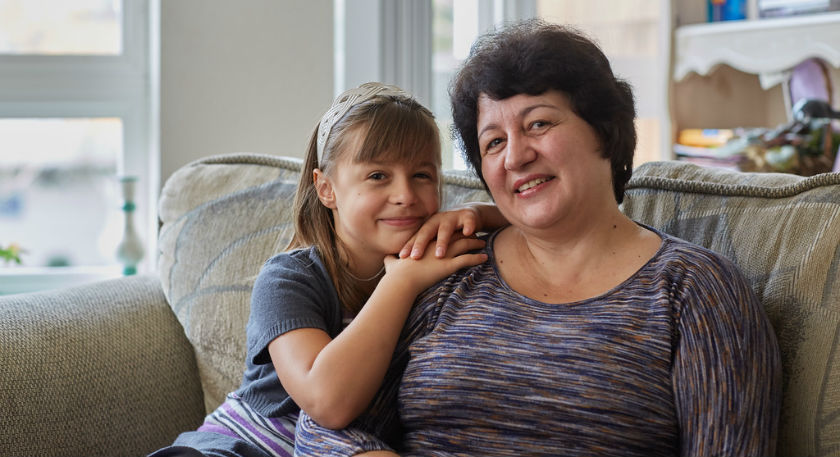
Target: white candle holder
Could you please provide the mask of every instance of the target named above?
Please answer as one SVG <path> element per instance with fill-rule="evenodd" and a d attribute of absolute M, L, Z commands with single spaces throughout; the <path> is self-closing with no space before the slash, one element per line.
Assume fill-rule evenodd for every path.
<path fill-rule="evenodd" d="M 134 201 L 135 187 L 137 180 L 137 176 L 122 176 L 118 178 L 121 185 L 123 200 L 122 210 L 124 217 L 124 228 L 122 238 L 117 247 L 116 256 L 123 266 L 123 275 L 132 275 L 137 273 L 137 266 L 145 253 L 140 239 L 135 228 L 134 217 L 134 212 L 136 208 Z"/>

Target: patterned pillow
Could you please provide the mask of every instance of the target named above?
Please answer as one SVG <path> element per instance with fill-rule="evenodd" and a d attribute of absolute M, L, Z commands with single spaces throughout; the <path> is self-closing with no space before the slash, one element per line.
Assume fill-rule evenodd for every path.
<path fill-rule="evenodd" d="M 230 154 L 203 159 L 178 169 L 165 183 L 160 201 L 159 268 L 163 290 L 194 349 L 208 413 L 221 404 L 226 394 L 239 386 L 244 368 L 246 353 L 245 327 L 248 319 L 251 290 L 257 274 L 266 259 L 283 250 L 293 234 L 293 202 L 301 166 L 301 160 L 255 154 Z M 489 199 L 477 179 L 456 172 L 445 175 L 444 206 Z"/>
<path fill-rule="evenodd" d="M 778 448 L 778 456 L 840 455 L 840 280 L 840 173 L 826 174 L 808 178 L 784 174 L 740 173 L 676 162 L 644 164 L 634 172 L 622 209 L 631 218 L 692 242 L 711 248 L 735 261 L 745 273 L 767 312 L 776 332 L 782 352 L 784 392 Z"/>
<path fill-rule="evenodd" d="M 292 234 L 292 203 L 299 174 L 300 162 L 271 156 L 239 154 L 213 157 L 189 164 L 175 172 L 166 182 L 160 199 L 159 270 L 163 289 L 188 338 L 193 345 L 208 412 L 214 410 L 223 400 L 226 394 L 239 386 L 244 368 L 246 350 L 245 327 L 248 317 L 251 291 L 254 280 L 265 260 L 285 246 Z"/>

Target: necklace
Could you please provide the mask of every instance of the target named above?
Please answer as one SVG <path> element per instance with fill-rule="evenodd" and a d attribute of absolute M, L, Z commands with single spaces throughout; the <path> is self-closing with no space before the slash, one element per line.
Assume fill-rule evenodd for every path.
<path fill-rule="evenodd" d="M 349 269 L 349 268 L 346 270 L 347 274 L 354 279 L 361 282 L 368 282 L 373 280 L 379 277 L 385 270 L 385 265 L 383 264 L 382 268 L 375 274 L 372 276 L 368 278 L 361 278 L 354 275 Z"/>

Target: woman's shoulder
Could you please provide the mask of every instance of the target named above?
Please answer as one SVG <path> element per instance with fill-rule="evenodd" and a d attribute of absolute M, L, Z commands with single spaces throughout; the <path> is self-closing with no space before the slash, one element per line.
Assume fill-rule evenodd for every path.
<path fill-rule="evenodd" d="M 732 260 L 718 252 L 695 243 L 686 240 L 646 225 L 641 224 L 646 228 L 659 235 L 662 240 L 662 247 L 657 256 L 665 259 L 690 263 L 695 263 L 699 266 L 706 265 L 717 265 L 736 268 Z"/>
<path fill-rule="evenodd" d="M 748 284 L 746 276 L 739 266 L 730 258 L 714 250 L 655 229 L 647 227 L 660 235 L 663 241 L 663 246 L 652 261 L 652 265 L 655 269 L 667 271 L 674 282 L 685 283 L 686 279 L 690 283 L 703 284 L 707 285 L 721 283 L 732 285 L 739 283 Z"/>

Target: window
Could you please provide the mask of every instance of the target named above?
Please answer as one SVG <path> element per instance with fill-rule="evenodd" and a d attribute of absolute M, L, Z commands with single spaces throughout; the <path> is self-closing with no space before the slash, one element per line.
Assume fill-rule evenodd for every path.
<path fill-rule="evenodd" d="M 479 34 L 502 22 L 534 16 L 533 0 L 335 0 L 335 91 L 337 95 L 347 88 L 369 81 L 379 81 L 397 85 L 410 92 L 435 114 L 442 136 L 442 152 L 444 168 L 465 168 L 460 153 L 454 150 L 449 136 L 451 121 L 447 90 L 449 81 L 475 38 Z"/>
<path fill-rule="evenodd" d="M 155 242 L 153 194 L 158 188 L 157 173 L 153 163 L 153 74 L 150 56 L 150 9 L 156 9 L 154 0 L 40 0 L 1 0 L 0 5 L 0 181 L 0 249 L 16 243 L 23 250 L 21 267 L 0 260 L 0 272 L 4 276 L 44 276 L 32 288 L 50 288 L 48 276 L 62 272 L 119 271 L 115 254 L 123 229 L 119 175 L 137 175 L 135 225 L 146 247 L 146 266 Z M 9 292 L 0 276 L 0 294 Z"/>
<path fill-rule="evenodd" d="M 488 28 L 492 24 L 479 24 L 481 14 L 486 11 L 480 7 L 478 0 L 433 0 L 432 43 L 432 60 L 431 64 L 432 82 L 430 109 L 435 113 L 441 133 L 443 145 L 442 150 L 445 168 L 467 169 L 461 153 L 452 142 L 450 127 L 452 123 L 451 111 L 448 93 L 448 87 L 459 66 L 468 55 L 470 45 L 479 35 L 480 28 Z"/>
<path fill-rule="evenodd" d="M 537 16 L 552 21 L 575 25 L 601 44 L 616 73 L 630 81 L 634 88 L 637 102 L 639 143 L 636 156 L 636 164 L 669 156 L 670 126 L 667 104 L 670 8 L 667 0 L 615 2 L 611 0 L 383 0 L 336 0 L 336 93 L 366 81 L 377 80 L 399 85 L 412 93 L 436 114 L 443 137 L 443 158 L 445 168 L 464 168 L 459 151 L 454 151 L 449 135 L 451 120 L 448 93 L 449 82 L 477 36 L 505 22 Z"/>
<path fill-rule="evenodd" d="M 51 1 L 53 2 L 11 1 L 7 0 L 0 3 L 0 53 L 23 55 L 119 55 L 122 50 L 121 22 L 122 14 L 122 1 L 98 0 L 80 0 L 69 2 Z"/>

